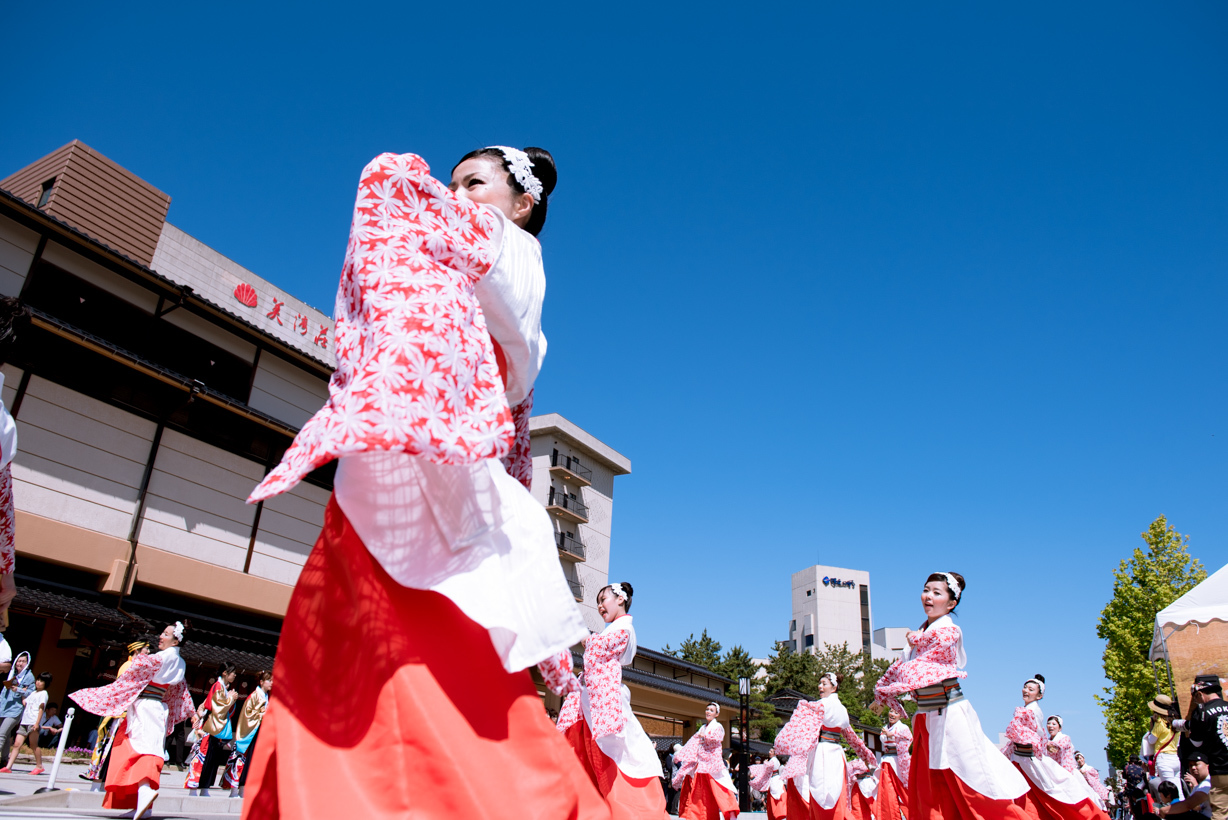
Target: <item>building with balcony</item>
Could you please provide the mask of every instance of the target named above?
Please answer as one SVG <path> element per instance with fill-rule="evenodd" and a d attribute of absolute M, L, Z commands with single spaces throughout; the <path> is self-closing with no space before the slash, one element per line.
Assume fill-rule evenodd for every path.
<path fill-rule="evenodd" d="M 564 571 L 591 631 L 599 631 L 605 626 L 596 610 L 595 594 L 608 583 L 614 488 L 614 478 L 631 473 L 631 460 L 557 413 L 532 417 L 530 424 L 534 471 L 531 491 L 550 514 Z"/>

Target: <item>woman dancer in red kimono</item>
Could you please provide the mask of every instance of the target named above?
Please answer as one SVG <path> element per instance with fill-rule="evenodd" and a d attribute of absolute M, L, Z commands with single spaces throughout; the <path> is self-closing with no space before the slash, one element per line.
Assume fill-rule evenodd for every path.
<path fill-rule="evenodd" d="M 1096 798 L 1082 777 L 1063 768 L 1045 749 L 1050 739 L 1041 725 L 1044 716 L 1038 702 L 1044 696 L 1045 678 L 1039 674 L 1025 682 L 1022 690 L 1023 706 L 1017 707 L 1006 732 L 1009 742 L 1003 751 L 1025 777 L 1030 787 L 1030 796 L 1042 820 L 1098 820 L 1105 815 L 1096 804 Z"/>
<path fill-rule="evenodd" d="M 764 763 L 752 765 L 749 770 L 751 777 L 751 787 L 763 795 L 766 814 L 770 820 L 785 820 L 787 813 L 786 783 L 781 774 L 781 764 L 776 755 L 776 750 L 774 746 L 770 751 L 770 759 Z"/>
<path fill-rule="evenodd" d="M 959 680 L 968 675 L 961 669 L 966 663 L 961 631 L 951 618 L 967 584 L 957 572 L 931 573 L 922 589 L 921 602 L 927 619 L 917 631 L 908 633 L 904 658 L 895 661 L 875 686 L 875 709 L 888 705 L 903 713 L 898 697 L 911 692 L 919 706 L 913 718 L 913 752 L 910 764 L 908 819 L 914 820 L 1018 820 L 1037 817 L 1027 802 L 1028 784 L 985 735 L 976 714 L 960 690 Z"/>
<path fill-rule="evenodd" d="M 1110 798 L 1109 790 L 1100 779 L 1097 770 L 1086 763 L 1085 759 L 1081 752 L 1075 751 L 1075 759 L 1079 773 L 1083 776 L 1088 784 L 1100 799 L 1100 806 L 1107 809 Z"/>
<path fill-rule="evenodd" d="M 532 474 L 528 429 L 533 384 L 546 351 L 540 321 L 545 279 L 538 240 L 556 177 L 553 159 L 544 150 L 491 147 L 468 154 L 453 170 L 450 187 L 432 178 L 421 156 L 379 155 L 362 172 L 335 311 L 336 366 L 327 403 L 300 431 L 282 461 L 251 494 L 253 503 L 290 489 L 310 471 L 339 458 L 322 534 L 302 569 L 288 608 L 274 670 L 277 681 L 253 755 L 243 810 L 245 820 L 336 818 L 609 818 L 609 809 L 544 711 L 527 669 L 584 639 L 588 633 L 562 571 L 548 515 L 526 488 Z"/>
<path fill-rule="evenodd" d="M 893 706 L 888 709 L 888 725 L 879 733 L 885 748 L 880 763 L 879 784 L 874 806 L 876 818 L 894 818 L 902 816 L 907 820 L 907 787 L 911 757 L 909 747 L 912 742 L 912 732 L 903 720 L 904 715 Z"/>
<path fill-rule="evenodd" d="M 128 669 L 107 686 L 82 690 L 69 695 L 85 711 L 101 716 L 126 717 L 117 730 L 112 744 L 105 784 L 106 794 L 102 808 L 135 809 L 133 818 L 139 818 L 149 811 L 157 797 L 165 750 L 165 737 L 171 733 L 176 724 L 193 716 L 194 708 L 185 680 L 186 666 L 179 653 L 185 625 L 178 623 L 166 627 L 159 639 L 159 653 L 135 656 Z"/>
<path fill-rule="evenodd" d="M 583 682 L 571 674 L 572 662 L 570 650 L 566 650 L 542 666 L 543 670 L 552 668 L 563 673 L 563 685 L 554 685 L 560 695 L 566 693 L 557 724 L 558 731 L 563 733 L 595 786 L 607 802 L 613 820 L 664 820 L 668 817 L 660 781 L 661 765 L 653 744 L 632 712 L 627 688 L 622 684 L 622 667 L 632 664 L 637 647 L 632 618 L 628 613 L 632 603 L 633 589 L 629 582 L 604 586 L 597 594 L 598 611 L 608 627 L 601 633 L 590 635 L 585 642 Z"/>
<path fill-rule="evenodd" d="M 738 795 L 722 756 L 724 729 L 718 719 L 720 708 L 714 701 L 705 708 L 705 718 L 708 722 L 693 735 L 674 759 L 682 763 L 672 782 L 673 787 L 680 790 L 679 820 L 730 820 L 739 816 Z"/>
<path fill-rule="evenodd" d="M 847 741 L 869 770 L 876 765 L 874 756 L 852 729 L 848 713 L 836 693 L 843 676 L 828 672 L 821 674 L 819 682 L 820 699 L 815 701 L 799 700 L 791 718 L 775 739 L 776 749 L 806 759 L 808 764 L 809 816 L 818 820 L 837 820 L 847 816 L 850 809 L 848 765 L 840 739 Z"/>
<path fill-rule="evenodd" d="M 879 780 L 877 774 L 867 766 L 865 762 L 858 757 L 849 762 L 847 767 L 848 777 L 849 813 L 853 820 L 876 820 L 877 816 L 874 812 L 873 806 L 879 789 Z"/>

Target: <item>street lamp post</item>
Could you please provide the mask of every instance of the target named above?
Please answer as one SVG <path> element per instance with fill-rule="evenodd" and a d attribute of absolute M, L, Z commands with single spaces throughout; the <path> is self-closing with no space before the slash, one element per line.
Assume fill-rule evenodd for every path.
<path fill-rule="evenodd" d="M 751 809 L 751 801 L 749 783 L 749 771 L 750 751 L 749 709 L 750 677 L 740 677 L 738 682 L 740 699 L 740 718 L 742 747 L 738 786 L 740 811 L 747 812 Z"/>

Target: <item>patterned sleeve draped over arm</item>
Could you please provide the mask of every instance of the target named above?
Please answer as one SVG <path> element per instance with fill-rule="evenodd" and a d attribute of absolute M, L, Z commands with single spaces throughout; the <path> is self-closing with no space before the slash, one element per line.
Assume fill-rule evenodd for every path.
<path fill-rule="evenodd" d="M 485 207 L 457 196 L 431 175 L 428 164 L 415 154 L 382 154 L 366 166 L 360 180 L 335 309 L 334 347 L 337 361 L 325 406 L 303 426 L 278 466 L 254 489 L 250 503 L 287 491 L 311 471 L 340 456 L 371 450 L 399 450 L 444 465 L 462 465 L 508 455 L 516 433 L 492 343 L 474 287 L 491 268 L 498 250 L 494 241 L 499 218 Z"/>
<path fill-rule="evenodd" d="M 824 708 L 821 702 L 799 700 L 790 720 L 777 736 L 774 745 L 779 752 L 793 756 L 805 756 L 818 742 L 823 723 Z"/>
<path fill-rule="evenodd" d="M 1026 707 L 1017 707 L 1005 733 L 1009 741 L 1003 753 L 1008 757 L 1014 754 L 1014 745 L 1031 745 L 1036 752 L 1043 748 L 1044 740 L 1043 740 L 1033 712 Z"/>
<path fill-rule="evenodd" d="M 630 634 L 625 630 L 620 629 L 590 636 L 586 641 L 585 660 L 585 681 L 590 701 L 591 729 L 595 738 L 617 734 L 626 726 L 626 715 L 623 709 L 621 663 L 621 658 L 630 641 Z"/>
<path fill-rule="evenodd" d="M 875 703 L 880 705 L 887 704 L 904 713 L 899 697 L 920 687 L 937 684 L 948 678 L 965 678 L 968 674 L 956 667 L 957 648 L 962 636 L 958 626 L 936 627 L 919 633 L 911 633 L 908 639 L 915 653 L 912 658 L 895 661 L 875 686 Z"/>

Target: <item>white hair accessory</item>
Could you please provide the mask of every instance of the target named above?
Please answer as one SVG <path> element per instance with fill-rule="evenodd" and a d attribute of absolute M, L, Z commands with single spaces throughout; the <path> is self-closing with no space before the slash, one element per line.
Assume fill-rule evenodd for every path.
<path fill-rule="evenodd" d="M 1045 683 L 1037 678 L 1031 678 L 1027 681 L 1025 681 L 1025 685 L 1028 683 L 1034 683 L 1038 686 L 1040 695 L 1043 697 L 1045 690 Z"/>
<path fill-rule="evenodd" d="M 1047 720 L 1055 720 L 1059 725 L 1059 729 L 1063 728 L 1063 721 L 1060 715 L 1050 715 Z"/>
<path fill-rule="evenodd" d="M 943 575 L 946 582 L 953 595 L 954 600 L 958 603 L 962 591 L 960 585 L 952 574 L 948 572 L 937 573 Z"/>
<path fill-rule="evenodd" d="M 627 593 L 620 583 L 614 583 L 609 586 L 611 593 L 622 600 L 625 603 L 629 597 Z"/>
<path fill-rule="evenodd" d="M 506 159 L 514 176 L 523 189 L 533 197 L 535 203 L 540 203 L 543 195 L 543 187 L 541 181 L 532 173 L 532 161 L 526 153 L 518 149 L 505 146 L 489 146 L 502 152 Z"/>
<path fill-rule="evenodd" d="M 820 680 L 826 679 L 830 680 L 831 683 L 834 688 L 838 688 L 839 682 L 835 674 L 830 672 L 825 672 L 820 676 Z"/>
<path fill-rule="evenodd" d="M 182 622 L 176 621 L 173 628 L 173 635 L 177 641 L 182 641 L 184 633 L 184 626 Z"/>

